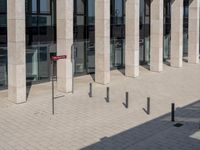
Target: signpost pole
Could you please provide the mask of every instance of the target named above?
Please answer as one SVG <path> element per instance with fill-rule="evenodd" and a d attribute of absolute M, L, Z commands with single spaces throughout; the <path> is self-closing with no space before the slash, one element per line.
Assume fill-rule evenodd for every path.
<path fill-rule="evenodd" d="M 54 116 L 54 61 L 52 59 L 52 113 Z"/>
<path fill-rule="evenodd" d="M 75 66 L 75 51 L 76 51 L 73 43 L 71 50 L 71 54 L 72 68 L 72 93 L 74 93 L 74 80 Z"/>
<path fill-rule="evenodd" d="M 59 56 L 53 56 L 51 57 L 52 65 L 52 115 L 54 115 L 54 99 L 55 101 L 54 93 L 55 89 L 54 91 L 54 62 L 55 62 L 61 59 L 65 59 L 68 57 L 65 55 L 61 55 Z"/>

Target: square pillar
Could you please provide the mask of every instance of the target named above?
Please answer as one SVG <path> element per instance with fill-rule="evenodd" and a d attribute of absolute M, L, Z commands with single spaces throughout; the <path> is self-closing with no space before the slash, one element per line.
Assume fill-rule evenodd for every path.
<path fill-rule="evenodd" d="M 14 102 L 15 103 L 22 103 L 26 102 L 26 56 L 25 35 L 25 0 L 7 0 L 7 16 L 8 44 L 8 99 Z"/>
<path fill-rule="evenodd" d="M 140 5 L 139 1 L 141 0 L 128 0 L 124 3 L 126 3 L 126 38 L 125 53 L 125 75 L 131 77 L 135 77 L 139 76 L 139 11 Z"/>
<path fill-rule="evenodd" d="M 104 84 L 108 84 L 110 81 L 110 0 L 96 0 L 95 3 L 95 80 L 97 83 Z"/>
<path fill-rule="evenodd" d="M 150 70 L 152 71 L 159 72 L 163 71 L 163 11 L 164 7 L 163 0 L 151 0 L 151 19 L 150 36 Z"/>
<path fill-rule="evenodd" d="M 190 0 L 189 5 L 189 27 L 188 31 L 189 36 L 188 43 L 188 62 L 191 63 L 199 63 L 199 0 Z"/>
<path fill-rule="evenodd" d="M 57 66 L 57 89 L 61 92 L 68 93 L 72 92 L 72 71 L 71 52 L 71 48 L 73 44 L 73 0 L 58 0 L 56 1 L 57 3 L 57 55 L 67 55 L 67 59 L 59 60 L 58 59 Z"/>
<path fill-rule="evenodd" d="M 173 2 L 172 0 L 171 11 L 171 66 L 176 67 L 182 67 L 183 57 L 183 0 L 174 0 Z"/>

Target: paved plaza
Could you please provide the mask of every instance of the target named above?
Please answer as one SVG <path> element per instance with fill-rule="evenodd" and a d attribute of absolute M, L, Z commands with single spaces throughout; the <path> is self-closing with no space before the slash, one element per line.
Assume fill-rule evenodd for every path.
<path fill-rule="evenodd" d="M 200 150 L 200 64 L 192 64 L 184 63 L 184 68 L 175 68 L 165 65 L 162 73 L 149 72 L 145 67 L 140 67 L 140 76 L 137 78 L 132 78 L 124 77 L 123 70 L 116 70 L 111 72 L 111 83 L 108 85 L 102 85 L 93 83 L 93 98 L 88 97 L 89 84 L 94 79 L 90 76 L 77 77 L 75 80 L 75 90 L 74 94 L 65 95 L 56 91 L 55 110 L 55 116 L 51 115 L 51 83 L 47 83 L 38 85 L 34 85 L 28 88 L 28 98 L 27 103 L 17 105 L 12 103 L 7 100 L 7 91 L 0 92 L 0 150 L 98 150 L 192 150 Z M 172 123 L 170 119 L 171 102 L 176 104 L 176 122 Z M 142 108 L 146 109 L 147 97 L 151 97 L 151 112 L 148 116 Z M 129 92 L 129 107 L 127 110 L 122 103 L 125 101 L 125 92 Z M 110 86 L 110 102 L 108 103 L 105 99 L 107 86 Z M 173 125 L 180 122 L 183 126 L 177 127 Z"/>

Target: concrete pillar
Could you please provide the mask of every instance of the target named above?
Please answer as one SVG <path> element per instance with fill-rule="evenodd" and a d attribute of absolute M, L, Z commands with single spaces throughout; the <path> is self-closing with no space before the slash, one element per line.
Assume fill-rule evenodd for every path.
<path fill-rule="evenodd" d="M 173 2 L 172 0 L 171 11 L 171 66 L 176 67 L 182 67 L 183 53 L 183 0 L 174 0 Z"/>
<path fill-rule="evenodd" d="M 189 29 L 188 33 L 189 31 L 188 52 L 188 62 L 191 63 L 199 63 L 199 0 L 190 0 L 189 5 Z"/>
<path fill-rule="evenodd" d="M 8 40 L 8 99 L 14 102 L 15 103 L 21 103 L 26 102 L 26 63 L 25 59 L 26 54 L 25 37 L 25 0 L 7 0 L 7 20 Z"/>
<path fill-rule="evenodd" d="M 124 3 L 126 3 L 126 34 L 125 56 L 125 75 L 131 77 L 135 77 L 139 76 L 139 9 L 140 5 L 139 1 L 141 0 L 128 0 Z"/>
<path fill-rule="evenodd" d="M 150 39 L 150 70 L 152 71 L 159 72 L 163 71 L 163 9 L 164 5 L 163 4 L 163 0 L 151 0 L 151 16 Z"/>
<path fill-rule="evenodd" d="M 108 84 L 110 81 L 110 0 L 96 0 L 95 3 L 95 80 L 97 83 L 104 84 Z"/>
<path fill-rule="evenodd" d="M 59 60 L 57 63 L 57 89 L 62 92 L 67 93 L 73 92 L 72 91 L 72 72 L 71 53 L 71 49 L 73 42 L 73 0 L 57 0 L 57 55 L 67 55 L 67 59 Z"/>

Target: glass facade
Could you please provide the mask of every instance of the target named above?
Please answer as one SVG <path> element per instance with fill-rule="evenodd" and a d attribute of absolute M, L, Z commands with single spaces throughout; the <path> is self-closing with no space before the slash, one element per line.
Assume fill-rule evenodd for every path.
<path fill-rule="evenodd" d="M 78 75 L 92 73 L 94 73 L 95 69 L 95 1 L 93 0 L 74 0 L 74 36 L 75 56 L 75 74 Z"/>
<path fill-rule="evenodd" d="M 170 59 L 170 51 L 171 35 L 171 0 L 164 0 L 164 29 L 163 27 L 164 31 L 163 33 L 164 35 L 163 43 L 164 41 L 163 50 L 164 50 L 163 53 L 163 58 L 165 62 L 168 59 Z"/>
<path fill-rule="evenodd" d="M 25 0 L 26 12 L 26 67 L 27 81 L 33 83 L 49 81 L 51 73 L 51 65 L 50 56 L 56 55 L 56 0 Z M 74 36 L 75 58 L 75 74 L 78 75 L 86 74 L 95 72 L 95 0 L 74 0 Z M 125 64 L 125 23 L 125 0 L 111 0 L 110 11 L 111 16 L 110 21 L 110 38 L 110 47 L 111 61 L 110 65 L 111 69 L 123 68 Z M 140 0 L 140 18 L 139 27 L 140 39 L 139 43 L 140 47 L 140 64 L 142 65 L 149 64 L 150 58 L 150 4 L 151 0 Z M 7 87 L 7 0 L 0 0 L 0 89 L 3 89 Z M 164 0 L 164 21 L 163 28 L 164 26 L 163 49 L 164 50 L 163 57 L 164 61 L 170 58 L 171 28 L 171 0 Z M 189 4 L 189 0 L 184 0 L 184 7 L 183 40 L 183 56 L 188 56 L 188 26 Z"/>
<path fill-rule="evenodd" d="M 150 60 L 150 0 L 140 0 L 140 64 L 148 64 Z"/>
<path fill-rule="evenodd" d="M 7 0 L 0 0 L 0 89 L 3 89 L 7 87 Z"/>
<path fill-rule="evenodd" d="M 125 57 L 124 51 L 125 49 L 125 0 L 111 0 L 111 35 L 110 33 L 111 39 L 111 64 L 111 68 L 120 68 L 124 67 L 125 60 L 124 56 Z"/>
<path fill-rule="evenodd" d="M 56 51 L 56 1 L 54 0 L 26 0 L 26 68 L 27 82 L 35 82 L 33 83 L 47 81 L 50 79 L 50 70 L 51 72 L 50 65 L 50 57 L 51 55 L 55 55 Z"/>
<path fill-rule="evenodd" d="M 189 0 L 184 0 L 184 15 L 183 30 L 183 55 L 184 57 L 188 56 L 188 23 L 189 19 L 188 21 L 189 11 Z"/>

